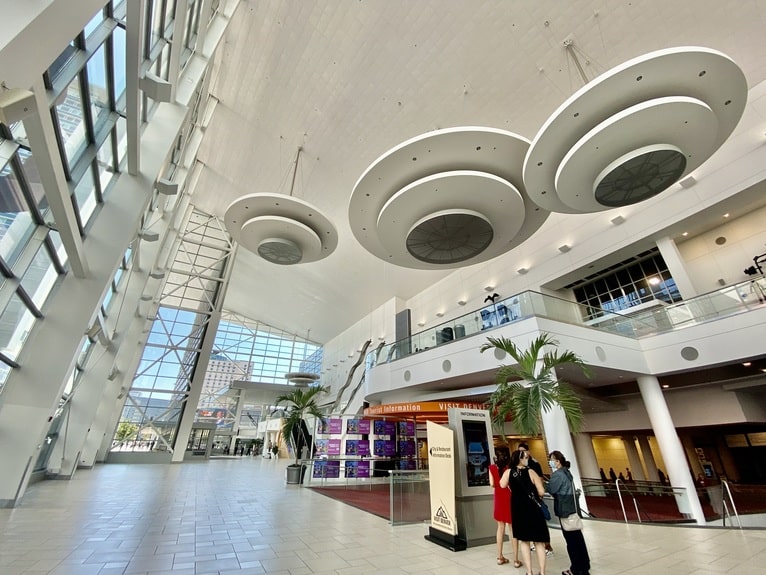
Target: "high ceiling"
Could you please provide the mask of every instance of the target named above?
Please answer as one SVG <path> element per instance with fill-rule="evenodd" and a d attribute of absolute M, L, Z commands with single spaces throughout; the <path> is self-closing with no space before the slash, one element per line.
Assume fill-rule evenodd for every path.
<path fill-rule="evenodd" d="M 407 299 L 447 275 L 448 271 L 414 270 L 388 265 L 363 249 L 353 236 L 348 221 L 348 202 L 356 181 L 373 161 L 399 143 L 432 130 L 458 126 L 484 126 L 508 130 L 531 140 L 551 113 L 583 84 L 579 64 L 588 80 L 634 57 L 659 49 L 690 44 L 723 51 L 740 65 L 751 88 L 766 78 L 763 32 L 766 22 L 766 3 L 753 0 L 733 4 L 714 0 L 642 1 L 627 2 L 542 0 L 535 2 L 440 0 L 378 0 L 335 2 L 244 1 L 231 25 L 214 70 L 210 92 L 219 100 L 205 135 L 198 160 L 204 165 L 193 198 L 199 209 L 223 217 L 228 205 L 242 195 L 259 192 L 290 194 L 316 206 L 335 224 L 339 237 L 337 250 L 322 261 L 290 266 L 275 265 L 246 250 L 239 251 L 225 307 L 323 344 L 395 295 Z M 293 186 L 293 165 L 299 145 L 303 150 Z"/>

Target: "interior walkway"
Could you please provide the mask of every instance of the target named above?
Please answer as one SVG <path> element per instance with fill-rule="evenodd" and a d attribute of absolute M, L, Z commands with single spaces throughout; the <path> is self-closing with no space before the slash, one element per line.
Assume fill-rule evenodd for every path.
<path fill-rule="evenodd" d="M 496 565 L 494 544 L 454 553 L 425 541 L 426 525 L 392 526 L 380 518 L 298 486 L 284 485 L 284 468 L 290 461 L 244 457 L 174 465 L 102 465 L 90 470 L 79 470 L 72 481 L 47 481 L 31 486 L 19 508 L 0 510 L 0 572 L 4 575 L 104 575 L 139 574 L 195 575 L 314 574 L 381 574 L 385 575 L 490 573 L 523 574 L 523 569 Z M 585 527 L 594 575 L 643 574 L 766 575 L 766 530 L 729 530 L 714 528 L 660 527 L 589 521 Z M 549 559 L 547 575 L 556 575 L 569 566 L 561 532 L 551 532 L 555 555 Z"/>

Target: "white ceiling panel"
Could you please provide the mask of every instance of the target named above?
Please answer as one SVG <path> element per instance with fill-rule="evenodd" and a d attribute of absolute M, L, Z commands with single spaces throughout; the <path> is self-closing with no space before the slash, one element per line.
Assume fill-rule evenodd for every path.
<path fill-rule="evenodd" d="M 311 330 L 311 339 L 324 343 L 393 296 L 410 298 L 449 273 L 396 268 L 372 256 L 355 241 L 348 223 L 348 201 L 356 180 L 375 159 L 402 141 L 435 129 L 469 125 L 502 128 L 530 139 L 563 101 L 584 84 L 575 62 L 563 41 L 573 40 L 573 52 L 589 80 L 628 59 L 654 50 L 682 45 L 700 45 L 725 52 L 741 66 L 751 87 L 766 78 L 763 36 L 766 23 L 766 2 L 753 0 L 733 3 L 716 0 L 636 1 L 631 2 L 546 0 L 530 2 L 443 0 L 383 0 L 316 2 L 266 0 L 242 2 L 218 59 L 211 91 L 220 102 L 207 129 L 198 159 L 204 165 L 193 202 L 202 210 L 222 217 L 228 205 L 241 195 L 261 192 L 288 193 L 297 146 L 303 147 L 293 194 L 315 205 L 333 221 L 341 237 L 336 252 L 320 262 L 286 267 L 269 263 L 241 249 L 225 307 L 290 331 Z"/>

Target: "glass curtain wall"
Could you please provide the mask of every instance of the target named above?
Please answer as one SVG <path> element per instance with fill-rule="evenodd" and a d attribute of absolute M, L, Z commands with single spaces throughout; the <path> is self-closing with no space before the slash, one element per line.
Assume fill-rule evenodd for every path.
<path fill-rule="evenodd" d="M 125 92 L 125 41 L 124 2 L 109 2 L 95 14 L 83 31 L 70 41 L 43 75 L 43 82 L 48 91 L 56 139 L 71 201 L 74 207 L 80 234 L 84 235 L 116 176 L 126 147 L 119 139 L 124 138 Z M 0 272 L 3 278 L 0 296 L 0 391 L 10 371 L 18 366 L 16 359 L 36 321 L 44 317 L 44 305 L 57 280 L 66 272 L 67 256 L 56 230 L 57 224 L 49 210 L 45 193 L 61 193 L 57 190 L 45 191 L 22 122 L 0 126 Z"/>
<path fill-rule="evenodd" d="M 594 275 L 596 278 L 576 286 L 573 291 L 577 302 L 585 305 L 593 312 L 588 319 L 601 315 L 603 310 L 610 312 L 619 312 L 649 301 L 658 300 L 667 304 L 674 303 L 682 300 L 680 293 L 662 257 L 657 250 L 652 250 L 636 262 L 613 267 L 617 269 L 605 270 Z"/>
<path fill-rule="evenodd" d="M 238 423 L 236 416 L 240 396 L 239 391 L 230 389 L 231 382 L 244 381 L 262 383 L 287 384 L 285 374 L 292 372 L 302 372 L 319 373 L 322 359 L 322 348 L 317 344 L 295 335 L 239 314 L 224 311 L 215 338 L 215 348 L 209 362 L 195 418 L 199 422 L 214 422 L 219 431 L 232 431 L 242 426 L 249 427 L 257 426 L 257 419 L 262 416 L 260 409 L 253 406 L 243 409 Z"/>

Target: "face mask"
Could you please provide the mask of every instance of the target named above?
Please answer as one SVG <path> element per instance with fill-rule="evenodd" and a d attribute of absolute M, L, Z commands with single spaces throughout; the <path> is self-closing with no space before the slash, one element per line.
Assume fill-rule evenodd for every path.
<path fill-rule="evenodd" d="M 549 466 L 553 469 L 556 469 L 556 460 L 551 459 L 549 462 Z"/>

